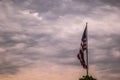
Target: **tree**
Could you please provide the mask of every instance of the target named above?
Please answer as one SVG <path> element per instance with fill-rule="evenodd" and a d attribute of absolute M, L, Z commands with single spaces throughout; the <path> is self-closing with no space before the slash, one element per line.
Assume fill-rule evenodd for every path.
<path fill-rule="evenodd" d="M 97 80 L 91 76 L 83 76 L 83 77 L 78 80 Z"/>

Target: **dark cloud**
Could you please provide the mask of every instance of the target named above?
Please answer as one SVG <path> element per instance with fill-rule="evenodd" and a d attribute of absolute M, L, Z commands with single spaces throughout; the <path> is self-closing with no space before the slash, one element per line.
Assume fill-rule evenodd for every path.
<path fill-rule="evenodd" d="M 8 61 L 2 61 L 2 63 L 0 65 L 0 74 L 9 74 L 7 75 L 12 74 L 16 74 L 19 70 L 19 66 L 18 65 L 14 65 Z"/>
<path fill-rule="evenodd" d="M 33 45 L 38 43 L 33 39 L 32 40 L 32 36 L 30 36 L 21 32 L 22 33 L 18 32 L 0 32 L 1 34 L 1 40 L 0 41 L 1 47 L 10 47 L 11 46 L 12 47 L 19 43 L 23 43 L 28 46 L 35 46 Z"/>
<path fill-rule="evenodd" d="M 27 61 L 24 60 L 26 59 L 23 59 L 20 57 L 13 54 L 9 54 L 9 52 L 2 52 L 4 53 L 0 53 L 0 74 L 3 75 L 13 75 L 17 74 L 20 70 L 22 68 L 26 68 L 24 67 L 30 66 L 31 62 Z"/>
<path fill-rule="evenodd" d="M 95 12 L 93 11 L 100 10 L 102 9 L 98 8 L 102 6 L 101 2 L 94 0 L 59 0 L 61 1 L 55 0 L 50 0 L 52 1 L 46 0 L 21 0 L 23 1 L 14 0 L 12 5 L 13 5 L 17 8 L 15 9 L 24 10 L 29 10 L 30 13 L 35 13 L 35 12 L 39 13 L 39 16 L 44 16 L 42 17 L 46 20 L 55 20 L 60 18 L 60 16 L 72 15 L 76 15 L 80 16 L 79 15 L 87 17 L 86 16 L 96 15 L 95 14 Z"/>
<path fill-rule="evenodd" d="M 115 75 L 118 75 L 120 71 L 119 67 L 120 67 L 119 63 L 120 59 L 120 56 L 116 54 L 117 51 L 119 55 L 120 48 L 118 47 L 120 47 L 119 44 L 120 43 L 119 40 L 120 42 L 119 38 L 120 40 L 119 34 L 110 34 L 108 35 L 104 35 L 100 37 L 100 36 L 98 37 L 97 35 L 96 37 L 90 36 L 93 38 L 96 40 L 97 40 L 97 42 L 95 48 L 92 48 L 88 51 L 90 51 L 89 58 L 90 65 L 94 65 L 98 66 L 98 67 L 102 72 L 106 72 L 108 74 L 112 74 L 111 73 Z M 100 59 L 95 59 L 93 58 L 97 58 L 96 57 Z M 107 76 L 111 77 L 109 75 Z M 102 54 L 102 58 L 101 56 Z M 117 79 L 116 77 L 115 79 Z"/>
<path fill-rule="evenodd" d="M 0 33 L 2 34 L 0 34 L 1 38 L 0 38 L 0 48 L 5 49 L 6 50 L 0 53 L 0 56 L 1 58 L 0 58 L 0 62 L 2 62 L 0 63 L 0 73 L 1 75 L 14 75 L 17 74 L 19 72 L 21 68 L 26 68 L 26 67 L 29 67 L 32 66 L 35 62 L 34 61 L 41 60 L 42 59 L 41 57 L 43 56 L 41 54 L 44 54 L 38 51 L 36 51 L 36 49 L 38 50 L 40 47 L 37 48 L 36 46 L 39 45 L 39 43 L 42 45 L 44 44 L 41 44 L 41 41 L 39 43 L 36 41 L 38 39 L 40 40 L 39 38 L 42 38 L 46 36 L 46 37 L 49 36 L 49 35 L 46 34 L 37 34 L 36 36 L 35 34 L 29 34 L 24 32 L 24 31 L 23 32 L 17 32 L 16 31 L 15 32 L 13 31 L 12 33 L 11 31 L 9 32 L 9 31 L 1 31 Z M 36 47 L 36 49 L 34 47 Z"/>
<path fill-rule="evenodd" d="M 120 0 L 100 0 L 106 4 L 108 4 L 112 6 L 118 7 L 119 9 L 120 5 Z"/>

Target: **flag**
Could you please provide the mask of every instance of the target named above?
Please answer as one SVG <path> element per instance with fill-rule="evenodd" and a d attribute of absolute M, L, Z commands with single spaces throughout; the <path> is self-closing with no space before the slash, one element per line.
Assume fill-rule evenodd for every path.
<path fill-rule="evenodd" d="M 82 36 L 80 47 L 79 54 L 78 52 L 77 57 L 80 61 L 80 62 L 84 69 L 87 69 L 87 64 L 85 63 L 84 56 L 85 51 L 87 55 L 87 52 L 86 52 L 88 48 L 87 45 L 88 47 L 87 40 L 87 24 L 86 26 Z"/>

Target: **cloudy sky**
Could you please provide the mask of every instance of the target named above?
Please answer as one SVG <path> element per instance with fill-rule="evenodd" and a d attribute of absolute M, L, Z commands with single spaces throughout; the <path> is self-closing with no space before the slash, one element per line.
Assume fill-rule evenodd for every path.
<path fill-rule="evenodd" d="M 99 80 L 120 80 L 120 44 L 120 23 L 120 0 L 0 0 L 0 79 L 3 80 L 78 80 L 78 78 L 86 74 L 79 61 L 76 57 L 79 50 L 80 45 L 80 41 L 86 22 L 88 22 L 89 52 L 89 74 L 93 76 Z"/>

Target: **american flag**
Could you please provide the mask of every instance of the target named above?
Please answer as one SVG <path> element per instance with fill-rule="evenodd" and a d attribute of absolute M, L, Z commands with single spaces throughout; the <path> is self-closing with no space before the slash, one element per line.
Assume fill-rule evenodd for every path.
<path fill-rule="evenodd" d="M 86 52 L 88 48 L 87 45 L 87 24 L 86 26 L 82 36 L 80 47 L 79 54 L 78 52 L 77 57 L 80 61 L 80 62 L 84 69 L 87 69 L 87 65 L 84 59 L 84 53 L 85 51 L 87 55 L 87 52 Z"/>

